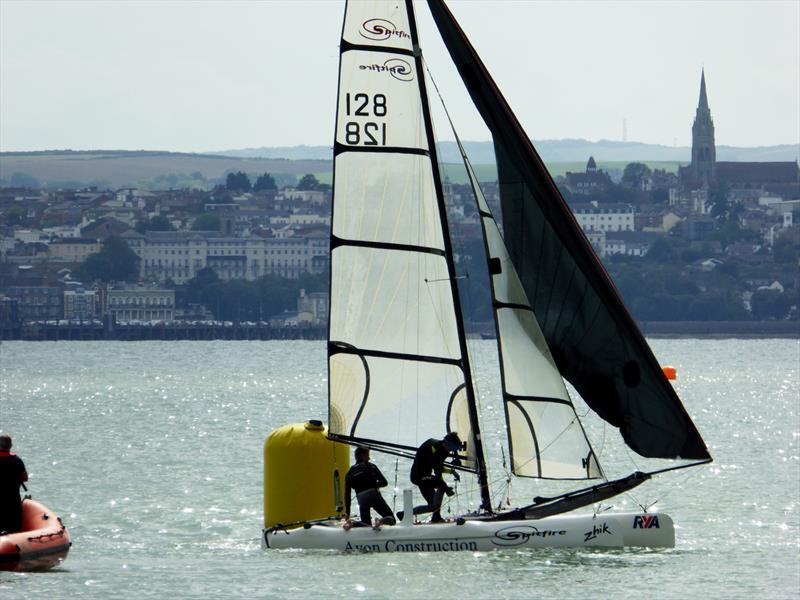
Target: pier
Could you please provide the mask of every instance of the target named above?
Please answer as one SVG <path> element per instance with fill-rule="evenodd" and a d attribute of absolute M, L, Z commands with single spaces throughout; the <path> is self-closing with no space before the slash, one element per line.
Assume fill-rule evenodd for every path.
<path fill-rule="evenodd" d="M 82 324 L 68 323 L 64 324 L 46 323 L 38 323 L 0 326 L 0 340 L 49 341 L 73 341 L 106 340 L 128 341 L 159 340 L 169 341 L 186 340 L 322 340 L 326 338 L 326 328 L 318 326 L 278 327 L 263 325 L 225 324 L 210 322 L 205 324 L 174 322 L 153 325 L 143 324 L 121 324 L 96 322 Z"/>

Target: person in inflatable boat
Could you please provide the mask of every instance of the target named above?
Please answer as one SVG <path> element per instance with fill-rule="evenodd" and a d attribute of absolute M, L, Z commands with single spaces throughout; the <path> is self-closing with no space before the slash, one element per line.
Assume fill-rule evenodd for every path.
<path fill-rule="evenodd" d="M 352 492 L 355 491 L 360 511 L 360 519 L 362 524 L 371 525 L 371 512 L 372 508 L 382 516 L 378 524 L 395 525 L 395 518 L 392 511 L 387 504 L 378 488 L 385 487 L 388 483 L 386 479 L 377 466 L 370 462 L 369 448 L 363 447 L 357 447 L 354 454 L 355 464 L 351 466 L 345 478 L 345 503 L 346 519 L 345 526 L 348 530 L 352 524 L 350 520 L 351 498 Z"/>
<path fill-rule="evenodd" d="M 17 456 L 10 452 L 12 447 L 12 439 L 8 434 L 0 435 L 0 533 L 15 533 L 20 531 L 22 526 L 22 507 L 19 492 L 20 486 L 29 479 L 23 461 Z"/>
<path fill-rule="evenodd" d="M 450 432 L 442 439 L 430 438 L 418 447 L 411 469 L 410 478 L 412 483 L 418 486 L 427 504 L 414 507 L 413 511 L 415 515 L 433 512 L 431 522 L 435 523 L 443 521 L 440 510 L 444 495 L 452 496 L 455 492 L 443 479 L 442 475 L 445 470 L 444 463 L 449 456 L 455 455 L 454 464 L 459 464 L 457 453 L 462 446 L 461 440 L 456 432 Z M 457 472 L 453 471 L 453 475 L 456 480 L 459 478 Z M 402 512 L 398 512 L 398 517 L 402 520 Z"/>

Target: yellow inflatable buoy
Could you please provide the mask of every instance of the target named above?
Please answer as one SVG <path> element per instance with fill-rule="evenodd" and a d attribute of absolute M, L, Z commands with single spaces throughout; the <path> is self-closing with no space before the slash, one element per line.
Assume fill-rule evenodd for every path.
<path fill-rule="evenodd" d="M 275 430 L 266 438 L 264 446 L 264 523 L 266 528 L 280 524 L 288 526 L 298 526 L 306 521 L 344 515 L 344 479 L 349 467 L 348 445 L 331 441 L 327 438 L 326 430 L 321 421 L 311 420 L 305 423 L 291 424 Z"/>

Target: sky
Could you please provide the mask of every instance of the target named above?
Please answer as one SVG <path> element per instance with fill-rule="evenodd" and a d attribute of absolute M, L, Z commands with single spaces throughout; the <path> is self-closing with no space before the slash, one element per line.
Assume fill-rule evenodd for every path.
<path fill-rule="evenodd" d="M 343 1 L 257 1 L 44 1 L 0 0 L 0 151 L 116 149 L 197 152 L 258 147 L 332 144 Z M 691 125 L 698 99 L 700 74 L 704 67 L 717 145 L 752 146 L 800 143 L 800 0 L 663 2 L 451 0 L 448 4 L 529 135 L 535 139 L 608 139 L 683 146 L 691 144 Z M 441 90 L 462 140 L 488 140 L 423 3 L 416 4 L 423 54 Z"/>

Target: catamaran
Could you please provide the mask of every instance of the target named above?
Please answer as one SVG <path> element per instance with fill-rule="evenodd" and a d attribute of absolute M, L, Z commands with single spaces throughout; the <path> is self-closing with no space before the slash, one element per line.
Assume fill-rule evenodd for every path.
<path fill-rule="evenodd" d="M 478 397 L 474 383 L 426 78 L 412 0 L 348 1 L 342 29 L 335 141 L 330 281 L 328 423 L 310 422 L 276 430 L 265 443 L 265 547 L 381 551 L 438 551 L 499 549 L 513 547 L 674 546 L 674 526 L 668 514 L 644 512 L 572 512 L 604 501 L 644 483 L 656 473 L 710 462 L 711 458 L 702 439 L 524 131 L 443 0 L 427 0 L 432 17 L 473 102 L 492 135 L 497 162 L 503 229 L 502 235 L 463 148 L 458 142 L 480 217 L 490 283 L 510 472 L 515 476 L 580 481 L 576 490 L 533 499 L 522 506 L 498 508 L 493 499 Z M 453 430 L 466 442 L 452 468 L 474 479 L 480 501 L 465 513 L 443 523 L 415 523 L 412 490 L 404 491 L 404 517 L 394 526 L 342 528 L 343 481 L 348 465 L 348 448 L 357 445 L 401 458 L 412 458 L 420 443 Z M 607 480 L 564 383 L 568 381 L 596 415 L 618 429 L 625 444 L 641 456 L 683 461 L 658 470 Z"/>

